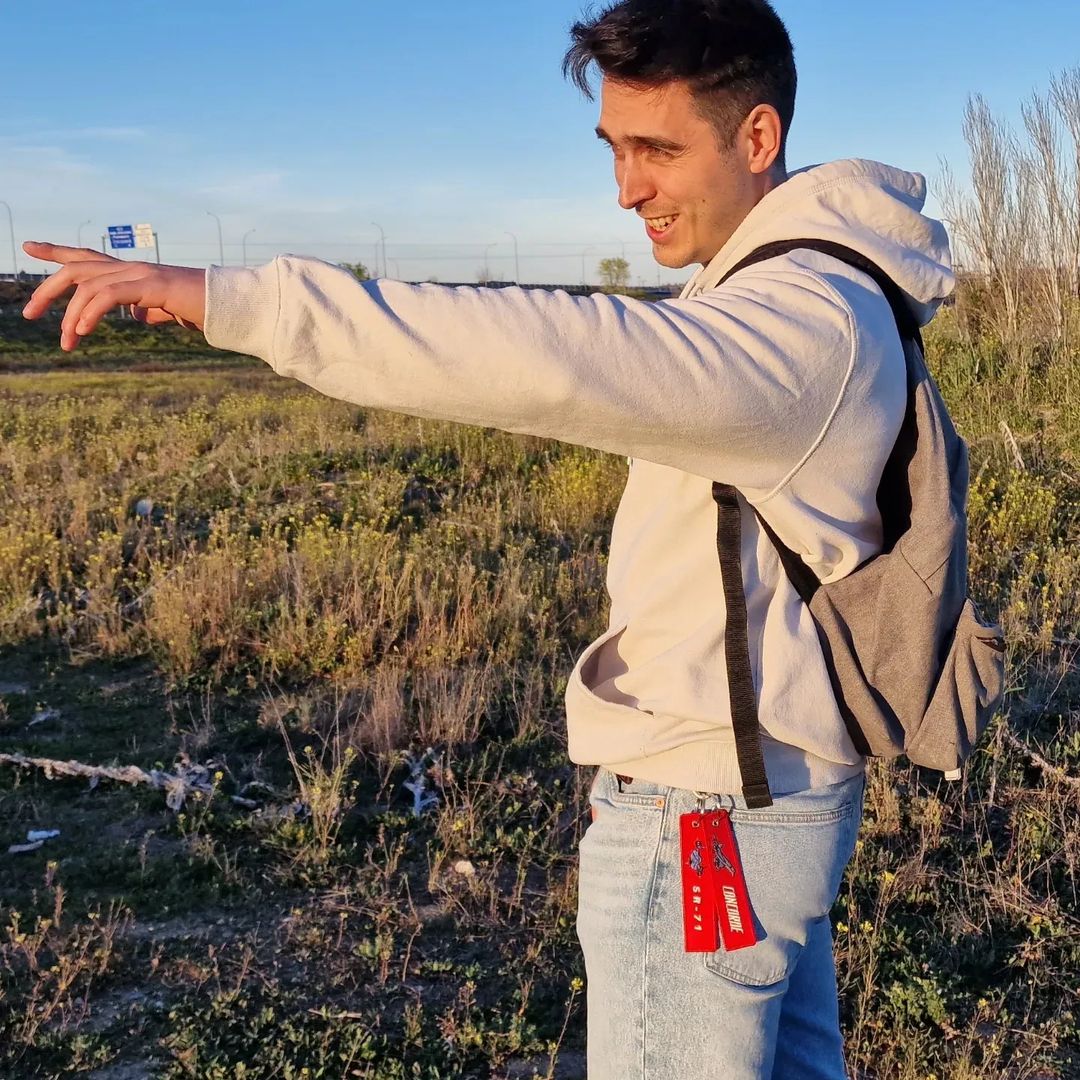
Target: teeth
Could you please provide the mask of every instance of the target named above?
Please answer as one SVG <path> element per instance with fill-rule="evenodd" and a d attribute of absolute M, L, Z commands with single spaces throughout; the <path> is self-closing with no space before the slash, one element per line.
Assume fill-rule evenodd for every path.
<path fill-rule="evenodd" d="M 664 229 L 674 222 L 677 215 L 655 219 L 646 219 L 649 226 L 655 230 L 659 231 Z"/>

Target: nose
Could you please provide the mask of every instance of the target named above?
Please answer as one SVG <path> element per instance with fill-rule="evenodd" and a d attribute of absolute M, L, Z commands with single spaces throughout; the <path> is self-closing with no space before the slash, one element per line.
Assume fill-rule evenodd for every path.
<path fill-rule="evenodd" d="M 619 188 L 619 205 L 624 209 L 629 210 L 656 196 L 655 186 L 650 179 L 645 168 L 632 155 L 616 167 L 616 178 Z"/>

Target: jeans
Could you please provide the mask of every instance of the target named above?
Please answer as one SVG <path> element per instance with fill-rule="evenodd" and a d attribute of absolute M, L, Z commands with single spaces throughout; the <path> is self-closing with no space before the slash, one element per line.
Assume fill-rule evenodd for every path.
<path fill-rule="evenodd" d="M 740 796 L 719 796 L 719 805 L 729 809 L 757 929 L 757 944 L 734 952 L 690 953 L 684 952 L 679 830 L 679 816 L 696 808 L 694 793 L 645 781 L 624 782 L 601 767 L 589 797 L 594 819 L 581 839 L 577 933 L 584 955 L 587 979 L 587 1080 L 845 1080 L 829 914 L 854 847 L 862 813 L 865 773 L 827 787 L 774 796 L 774 806 L 750 811 Z"/>

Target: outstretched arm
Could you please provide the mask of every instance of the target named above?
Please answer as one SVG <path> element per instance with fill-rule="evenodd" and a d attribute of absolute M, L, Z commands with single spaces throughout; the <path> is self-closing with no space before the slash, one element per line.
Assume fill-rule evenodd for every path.
<path fill-rule="evenodd" d="M 210 345 L 259 356 L 276 370 L 333 397 L 363 405 L 548 437 L 652 461 L 763 493 L 773 489 L 810 452 L 828 423 L 854 363 L 856 342 L 847 305 L 820 277 L 791 266 L 746 272 L 722 287 L 691 299 L 651 303 L 600 294 L 580 298 L 561 291 L 459 287 L 380 280 L 361 282 L 342 269 L 315 259 L 282 256 L 257 269 L 211 267 L 208 271 L 111 261 L 91 267 L 89 255 L 72 260 L 34 295 L 35 312 L 74 282 L 78 287 L 63 326 L 70 349 L 111 306 L 130 304 L 149 321 L 172 319 L 203 327 Z"/>
<path fill-rule="evenodd" d="M 260 356 L 279 373 L 302 381 L 327 395 L 363 405 L 557 439 L 647 460 L 766 494 L 815 446 L 833 411 L 853 365 L 856 343 L 850 310 L 828 282 L 789 263 L 745 271 L 726 285 L 691 299 L 650 303 L 616 295 L 573 296 L 561 290 L 459 287 L 388 280 L 358 281 L 348 272 L 314 259 L 283 256 L 255 269 L 212 267 L 207 273 L 206 336 L 211 345 Z"/>

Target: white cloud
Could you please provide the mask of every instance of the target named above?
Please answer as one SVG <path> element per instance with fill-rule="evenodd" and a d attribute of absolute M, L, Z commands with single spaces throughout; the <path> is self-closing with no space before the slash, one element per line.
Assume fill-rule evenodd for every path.
<path fill-rule="evenodd" d="M 213 183 L 194 188 L 196 194 L 227 199 L 240 199 L 248 206 L 253 199 L 263 198 L 280 192 L 286 173 L 279 171 L 265 171 L 261 172 L 241 173 L 219 179 Z"/>
<path fill-rule="evenodd" d="M 132 127 L 89 127 L 56 133 L 55 138 L 59 139 L 68 138 L 78 140 L 106 141 L 117 142 L 135 142 L 149 138 L 149 133 L 142 128 Z"/>
<path fill-rule="evenodd" d="M 78 175 L 95 174 L 101 171 L 96 165 L 72 154 L 64 147 L 53 145 L 22 144 L 0 138 L 0 144 L 6 160 L 0 171 L 0 178 L 7 180 L 14 175 L 17 184 L 20 176 L 40 184 L 59 175 Z"/>
<path fill-rule="evenodd" d="M 137 127 L 107 126 L 64 129 L 34 128 L 29 125 L 16 132 L 0 133 L 0 146 L 10 142 L 21 143 L 29 142 L 40 143 L 94 142 L 125 143 L 138 142 L 149 138 L 149 134 L 145 129 Z"/>

